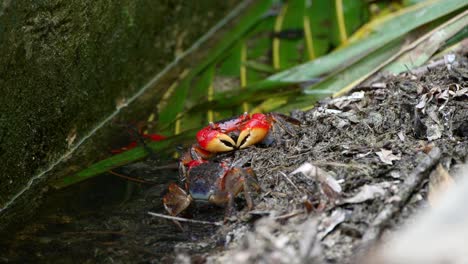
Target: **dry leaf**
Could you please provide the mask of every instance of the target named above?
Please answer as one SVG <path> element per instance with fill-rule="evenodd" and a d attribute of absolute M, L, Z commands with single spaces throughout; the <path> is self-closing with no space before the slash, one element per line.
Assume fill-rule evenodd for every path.
<path fill-rule="evenodd" d="M 463 88 L 461 89 L 460 89 L 455 92 L 454 91 L 453 97 L 460 97 L 464 95 L 468 95 L 468 88 Z"/>
<path fill-rule="evenodd" d="M 387 86 L 387 84 L 382 82 L 378 83 L 374 83 L 370 86 L 373 88 L 386 88 Z"/>
<path fill-rule="evenodd" d="M 371 151 L 370 151 L 366 153 L 361 153 L 357 155 L 357 158 L 362 158 L 367 156 L 373 152 Z"/>
<path fill-rule="evenodd" d="M 405 140 L 405 135 L 404 131 L 400 131 L 397 135 L 402 142 L 406 141 Z"/>
<path fill-rule="evenodd" d="M 426 118 L 425 122 L 424 123 L 427 129 L 426 132 L 426 136 L 429 141 L 433 141 L 442 137 L 442 133 L 444 129 L 444 128 L 439 119 L 436 106 L 431 106 L 426 109 L 427 111 L 427 115 L 431 118 Z"/>
<path fill-rule="evenodd" d="M 417 109 L 421 109 L 425 107 L 427 99 L 427 94 L 423 94 L 425 95 L 422 95 L 420 102 L 415 106 Z"/>
<path fill-rule="evenodd" d="M 381 149 L 381 151 L 376 153 L 379 157 L 382 162 L 386 164 L 392 165 L 392 161 L 396 160 L 400 160 L 401 159 L 400 157 L 393 154 L 391 150 Z"/>
<path fill-rule="evenodd" d="M 344 199 L 342 203 L 344 204 L 347 203 L 352 204 L 365 202 L 365 201 L 377 198 L 377 197 L 385 195 L 385 190 L 381 187 L 377 185 L 364 185 L 358 193 L 352 197 L 347 199 Z"/>
<path fill-rule="evenodd" d="M 318 238 L 321 240 L 327 236 L 330 232 L 334 230 L 336 226 L 337 226 L 341 223 L 346 219 L 346 215 L 344 210 L 338 208 L 328 217 L 322 220 L 318 228 L 320 230 L 321 230 L 318 234 Z"/>
<path fill-rule="evenodd" d="M 430 174 L 429 181 L 428 200 L 431 206 L 434 206 L 442 195 L 449 189 L 454 185 L 454 181 L 452 177 L 444 168 L 440 163 L 435 170 Z"/>
<path fill-rule="evenodd" d="M 303 164 L 300 167 L 293 171 L 290 175 L 293 175 L 298 173 L 302 173 L 307 177 L 315 179 L 319 181 L 322 186 L 322 187 L 327 186 L 327 191 L 329 189 L 337 194 L 341 193 L 342 190 L 340 185 L 337 180 L 332 177 L 329 173 L 315 166 L 310 163 L 307 162 Z"/>
<path fill-rule="evenodd" d="M 307 177 L 314 180 L 318 181 L 319 190 L 322 195 L 326 197 L 328 201 L 336 201 L 339 197 L 342 191 L 341 187 L 338 181 L 332 176 L 327 172 L 315 166 L 310 163 L 306 162 L 299 167 L 290 174 L 291 175 L 299 173 L 303 173 Z"/>
<path fill-rule="evenodd" d="M 364 98 L 365 92 L 363 91 L 359 91 L 361 92 L 355 92 L 348 96 L 339 97 L 330 101 L 330 103 L 339 109 L 342 109 L 349 105 L 352 102 L 356 102 L 361 100 Z"/>

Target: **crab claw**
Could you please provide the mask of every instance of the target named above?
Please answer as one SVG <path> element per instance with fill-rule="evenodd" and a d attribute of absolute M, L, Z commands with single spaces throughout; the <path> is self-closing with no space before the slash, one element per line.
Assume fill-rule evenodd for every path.
<path fill-rule="evenodd" d="M 202 148 L 208 151 L 213 153 L 230 151 L 235 149 L 236 143 L 232 138 L 225 134 L 213 129 L 209 126 L 198 132 L 196 136 L 199 144 Z"/>
<path fill-rule="evenodd" d="M 174 183 L 170 184 L 168 188 L 168 192 L 163 198 L 163 203 L 166 210 L 170 215 L 175 216 L 186 209 L 190 204 L 192 202 L 192 198 L 181 188 L 177 185 L 177 184 Z"/>
<path fill-rule="evenodd" d="M 268 134 L 271 127 L 271 122 L 266 115 L 262 114 L 253 114 L 251 119 L 245 124 L 238 137 L 236 146 L 241 149 L 248 147 L 248 146 L 256 144 L 262 141 Z"/>

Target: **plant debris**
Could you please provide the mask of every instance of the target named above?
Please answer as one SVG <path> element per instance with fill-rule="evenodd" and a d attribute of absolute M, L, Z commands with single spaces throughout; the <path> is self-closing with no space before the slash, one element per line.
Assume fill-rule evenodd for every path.
<path fill-rule="evenodd" d="M 382 149 L 378 152 L 375 153 L 379 156 L 379 157 L 382 162 L 386 164 L 390 165 L 394 164 L 392 162 L 396 160 L 399 160 L 402 159 L 398 156 L 393 154 L 391 150 Z"/>
<path fill-rule="evenodd" d="M 468 119 L 468 96 L 447 96 L 456 86 L 460 92 L 466 85 L 466 78 L 458 76 L 457 71 L 466 71 L 467 61 L 465 57 L 458 57 L 459 62 L 451 64 L 451 69 L 441 65 L 416 78 L 412 75 L 405 74 L 378 80 L 379 86 L 388 88 L 365 91 L 365 96 L 356 101 L 352 95 L 348 104 L 345 96 L 343 100 L 327 100 L 309 112 L 295 112 L 293 116 L 305 121 L 298 133 L 299 141 L 285 136 L 283 144 L 274 150 L 261 148 L 244 150 L 237 155 L 248 155 L 262 185 L 269 195 L 260 196 L 257 206 L 265 211 L 286 212 L 304 206 L 304 197 L 319 210 L 312 210 L 309 216 L 299 215 L 283 223 L 267 221 L 257 221 L 253 230 L 237 240 L 233 240 L 227 249 L 208 257 L 209 262 L 220 263 L 230 260 L 241 260 L 246 263 L 351 263 L 355 260 L 357 250 L 363 251 L 376 243 L 383 233 L 398 228 L 415 212 L 428 206 L 427 195 L 429 175 L 437 163 L 442 162 L 451 166 L 465 162 L 468 152 L 468 141 L 464 133 L 457 132 Z M 324 196 L 320 186 L 324 178 L 333 179 L 340 187 L 339 194 L 347 198 L 323 205 Z M 310 245 L 310 252 L 321 252 L 315 258 L 306 260 L 300 252 L 301 242 Z M 277 176 L 279 172 L 287 174 L 288 169 L 293 186 Z M 421 94 L 425 91 L 433 96 L 427 95 L 423 109 L 419 106 Z M 300 233 L 299 226 L 307 224 L 312 230 Z M 270 195 L 274 192 L 285 192 L 286 196 Z"/>

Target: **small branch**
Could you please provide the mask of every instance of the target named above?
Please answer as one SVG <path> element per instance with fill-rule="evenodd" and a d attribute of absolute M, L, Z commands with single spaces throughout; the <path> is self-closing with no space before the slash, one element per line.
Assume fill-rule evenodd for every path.
<path fill-rule="evenodd" d="M 409 71 L 408 72 L 414 75 L 421 75 L 432 69 L 437 67 L 441 65 L 445 65 L 445 60 L 446 59 L 442 58 L 431 63 Z"/>
<path fill-rule="evenodd" d="M 152 212 L 148 212 L 149 215 L 156 217 L 163 218 L 176 221 L 187 222 L 201 224 L 214 225 L 218 226 L 222 226 L 224 224 L 221 222 L 212 222 L 199 220 L 195 220 L 179 217 L 172 216 L 156 213 Z"/>
<path fill-rule="evenodd" d="M 302 192 L 286 174 L 280 171 L 279 173 L 284 176 L 289 183 L 299 192 Z"/>
<path fill-rule="evenodd" d="M 296 210 L 298 211 L 293 211 L 289 213 L 275 217 L 274 216 L 274 220 L 282 220 L 286 219 L 299 215 L 303 214 L 306 212 L 303 210 Z"/>
<path fill-rule="evenodd" d="M 377 216 L 364 234 L 361 245 L 362 249 L 368 249 L 379 237 L 390 219 L 396 215 L 406 204 L 416 189 L 427 175 L 429 170 L 436 165 L 441 157 L 441 153 L 440 148 L 434 147 L 427 156 L 411 173 L 404 181 L 398 193 L 399 199 L 385 205 L 383 209 Z"/>

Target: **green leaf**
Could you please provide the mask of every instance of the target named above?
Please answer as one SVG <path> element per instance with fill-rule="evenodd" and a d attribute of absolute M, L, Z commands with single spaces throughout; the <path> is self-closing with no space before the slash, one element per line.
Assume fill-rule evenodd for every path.
<path fill-rule="evenodd" d="M 229 54 L 230 55 L 219 63 L 218 62 L 217 75 L 234 77 L 238 77 L 239 75 L 241 64 L 241 53 L 243 42 L 239 41 L 230 49 Z"/>
<path fill-rule="evenodd" d="M 331 20 L 332 20 L 334 12 L 333 5 L 330 4 L 330 0 L 316 0 L 312 1 L 310 7 L 307 8 L 306 13 L 305 19 L 309 22 L 308 26 L 310 29 L 305 26 L 304 30 L 309 59 L 311 60 L 321 56 L 327 53 L 331 46 L 331 42 L 329 37 L 330 27 L 332 24 Z"/>
<path fill-rule="evenodd" d="M 185 105 L 189 108 L 201 101 L 206 100 L 210 101 L 213 97 L 213 86 L 212 84 L 214 72 L 214 65 L 204 70 L 197 78 L 193 83 L 190 90 L 188 98 Z M 192 114 L 184 113 L 178 124 L 178 131 L 175 131 L 175 134 L 188 130 L 198 128 L 204 124 L 208 123 L 209 119 L 213 119 L 213 114 L 211 109 L 207 109 L 207 112 L 199 113 Z"/>
<path fill-rule="evenodd" d="M 272 66 L 255 61 L 247 61 L 243 64 L 248 68 L 246 69 L 257 71 L 257 72 L 274 73 L 275 71 L 275 70 Z"/>
<path fill-rule="evenodd" d="M 330 76 L 320 83 L 304 89 L 304 93 L 310 95 L 315 95 L 319 98 L 333 94 L 346 92 L 371 74 L 377 71 L 380 67 L 400 50 L 403 44 L 403 39 L 400 38 L 380 48 L 351 66 L 337 73 Z"/>
<path fill-rule="evenodd" d="M 192 77 L 189 73 L 189 76 L 182 79 L 179 85 L 177 86 L 172 94 L 167 101 L 167 105 L 159 111 L 159 119 L 158 123 L 161 130 L 163 134 L 168 135 L 174 134 L 174 130 L 175 122 L 177 117 L 183 110 L 183 106 L 184 106 L 192 79 Z"/>
<path fill-rule="evenodd" d="M 448 47 L 460 42 L 461 41 L 468 38 L 468 27 L 465 27 L 462 31 L 458 32 L 455 36 L 451 37 L 449 40 L 448 39 L 444 45 L 444 48 Z"/>
<path fill-rule="evenodd" d="M 54 187 L 60 189 L 85 180 L 108 171 L 115 168 L 144 158 L 149 153 L 142 147 L 138 147 L 133 149 L 132 149 L 98 162 L 83 170 L 73 175 L 62 178 L 51 184 Z M 173 151 L 174 146 L 194 137 L 196 131 L 189 131 L 181 135 L 172 137 L 162 141 L 148 143 L 148 146 L 157 153 L 168 151 Z"/>
<path fill-rule="evenodd" d="M 420 4 L 403 9 L 394 15 L 375 27 L 369 36 L 357 43 L 353 43 L 345 48 L 336 51 L 319 59 L 292 68 L 269 77 L 268 80 L 273 80 L 287 82 L 303 82 L 337 70 L 353 63 L 385 45 L 393 40 L 398 38 L 418 27 L 466 6 L 468 3 L 464 0 L 440 0 L 436 1 L 424 2 Z"/>
<path fill-rule="evenodd" d="M 207 58 L 193 68 L 188 75 L 175 90 L 166 104 L 159 112 L 159 124 L 163 127 L 173 123 L 184 110 L 184 106 L 188 93 L 189 85 L 194 78 L 196 76 L 207 67 L 221 57 L 224 53 L 227 50 L 239 39 L 255 25 L 262 20 L 262 15 L 268 10 L 271 5 L 271 1 L 261 1 L 253 6 L 249 11 L 231 31 L 225 35 L 223 39 L 213 48 Z"/>
<path fill-rule="evenodd" d="M 329 31 L 331 40 L 334 46 L 337 47 L 346 42 L 350 35 L 355 31 L 362 25 L 369 20 L 368 4 L 366 1 L 346 0 L 335 0 L 333 1 L 329 1 L 331 6 L 333 6 L 335 11 L 333 15 L 334 19 L 331 20 L 332 23 Z"/>
<path fill-rule="evenodd" d="M 445 42 L 453 36 L 467 28 L 468 24 L 468 11 L 466 11 L 440 26 L 431 32 L 431 36 L 425 38 L 425 40 L 419 43 L 415 48 L 410 50 L 398 58 L 398 60 L 385 67 L 382 71 L 397 74 L 413 69 L 422 65 L 428 61 L 437 50 L 444 45 Z"/>
<path fill-rule="evenodd" d="M 245 102 L 254 104 L 273 97 L 281 97 L 285 95 L 298 94 L 301 88 L 297 86 L 287 86 L 283 83 L 275 82 L 277 83 L 271 82 L 269 86 L 257 87 L 258 89 L 235 90 L 221 93 L 215 96 L 214 100 L 210 102 L 203 101 L 189 110 L 189 113 L 194 112 L 198 112 L 205 111 L 208 107 L 216 110 L 216 111 L 224 109 L 230 109 L 239 105 Z"/>
<path fill-rule="evenodd" d="M 274 63 L 273 65 L 275 69 L 285 69 L 302 62 L 304 57 L 304 53 L 303 48 L 304 44 L 303 31 L 303 26 L 305 7 L 305 0 L 291 0 L 283 5 L 283 9 L 278 16 L 275 26 L 275 32 L 276 36 L 273 41 L 273 49 Z M 288 35 L 287 33 L 301 32 L 300 34 L 294 38 L 280 37 L 277 35 Z M 295 33 L 290 35 L 296 35 Z"/>

